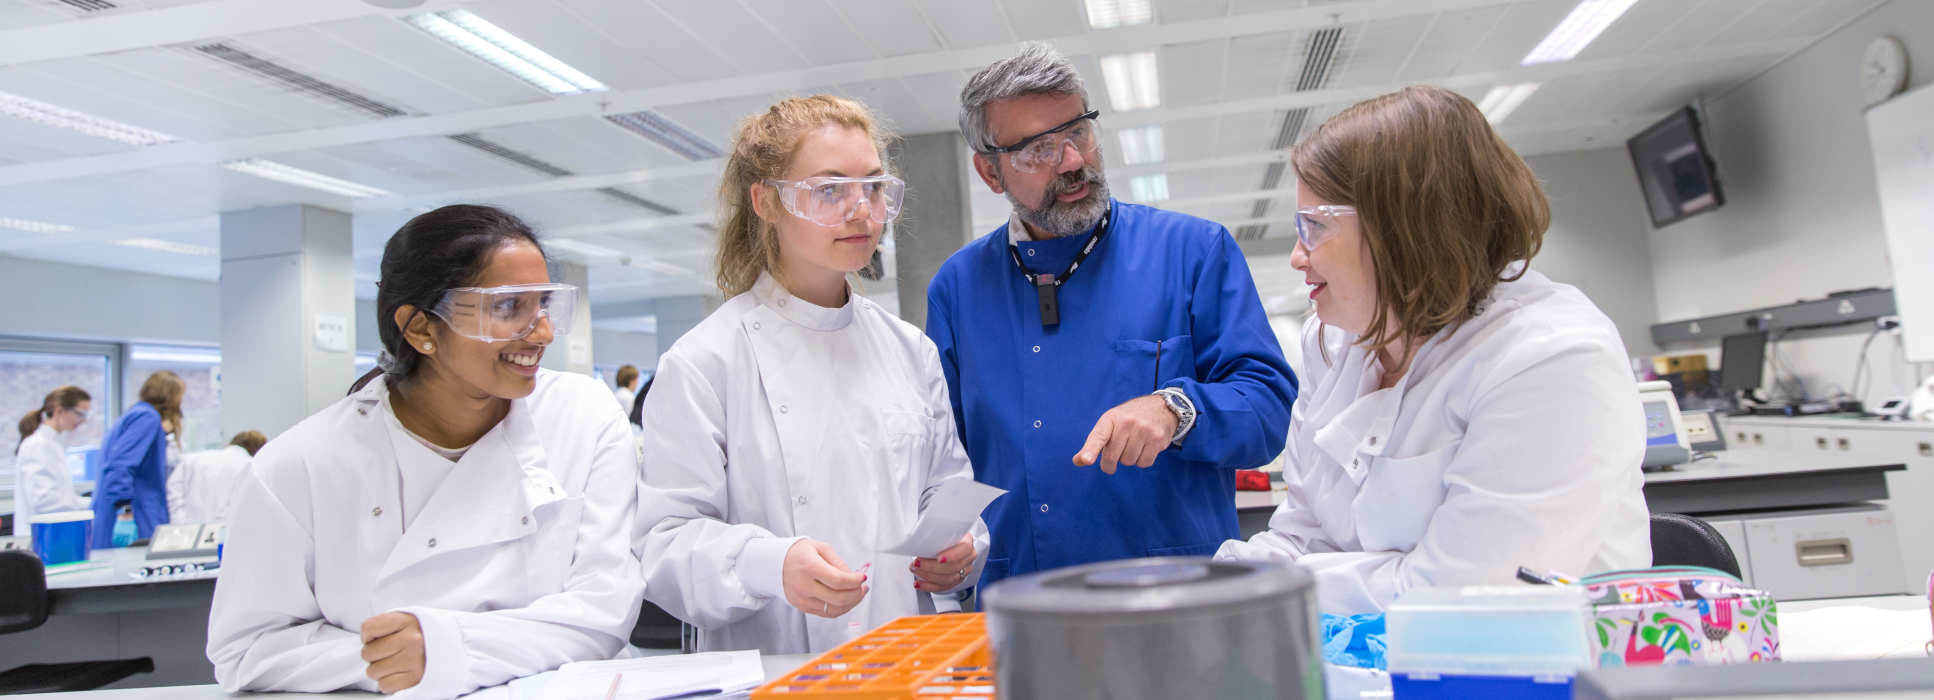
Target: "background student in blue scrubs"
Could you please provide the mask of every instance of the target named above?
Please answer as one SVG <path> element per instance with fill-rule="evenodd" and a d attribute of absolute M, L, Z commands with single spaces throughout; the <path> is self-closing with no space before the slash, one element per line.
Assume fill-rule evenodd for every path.
<path fill-rule="evenodd" d="M 1111 200 L 1103 174 L 1096 114 L 1071 63 L 1043 44 L 1034 44 L 976 74 L 962 91 L 960 124 L 983 182 L 1015 206 L 1011 222 L 957 251 L 939 270 L 929 288 L 928 334 L 938 346 L 962 437 L 979 480 L 1009 490 L 984 514 L 993 534 L 983 585 L 1016 574 L 1096 561 L 1159 555 L 1208 555 L 1237 532 L 1233 470 L 1264 465 L 1283 449 L 1297 382 L 1266 319 L 1245 261 L 1227 229 L 1210 221 Z"/>
<path fill-rule="evenodd" d="M 169 523 L 165 486 L 168 474 L 169 445 L 177 439 L 169 436 L 170 431 L 179 431 L 185 384 L 175 373 L 164 370 L 153 373 L 145 380 L 139 392 L 140 401 L 129 408 L 108 432 L 103 442 L 103 467 L 91 503 L 95 516 L 91 538 L 94 549 L 114 546 L 113 531 L 120 507 L 131 506 L 138 539 L 150 538 L 156 526 Z"/>

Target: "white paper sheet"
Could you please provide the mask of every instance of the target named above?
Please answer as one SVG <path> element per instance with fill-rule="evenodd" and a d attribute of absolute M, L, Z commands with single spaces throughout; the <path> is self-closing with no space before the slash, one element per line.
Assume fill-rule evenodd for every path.
<path fill-rule="evenodd" d="M 944 482 L 933 494 L 913 531 L 900 543 L 887 549 L 886 553 L 918 557 L 934 557 L 969 533 L 982 512 L 993 500 L 1007 491 L 969 479 L 953 479 Z"/>
<path fill-rule="evenodd" d="M 507 694 L 514 700 L 604 700 L 609 697 L 631 700 L 645 700 L 716 688 L 722 697 L 740 696 L 764 682 L 765 675 L 758 651 L 751 650 L 681 655 L 667 655 L 566 664 L 558 670 L 511 682 Z"/>

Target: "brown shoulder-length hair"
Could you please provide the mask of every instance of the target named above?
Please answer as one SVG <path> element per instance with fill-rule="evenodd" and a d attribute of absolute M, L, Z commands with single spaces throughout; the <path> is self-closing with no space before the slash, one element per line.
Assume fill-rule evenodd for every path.
<path fill-rule="evenodd" d="M 1290 159 L 1297 178 L 1315 194 L 1333 203 L 1354 206 L 1374 273 L 1378 304 L 1358 344 L 1381 351 L 1403 336 L 1426 337 L 1471 318 L 1498 282 L 1516 280 L 1524 271 L 1508 269 L 1514 262 L 1531 260 L 1539 251 L 1550 220 L 1549 203 L 1528 164 L 1497 135 L 1482 112 L 1465 97 L 1440 87 L 1412 86 L 1356 104 L 1323 123 L 1312 137 L 1295 147 Z"/>
<path fill-rule="evenodd" d="M 145 380 L 138 394 L 140 401 L 147 403 L 160 415 L 165 425 L 172 426 L 176 433 L 176 439 L 180 440 L 180 434 L 182 417 L 181 408 L 186 388 L 185 383 L 176 373 L 166 370 L 161 370 L 153 373 Z"/>
<path fill-rule="evenodd" d="M 831 95 L 788 98 L 738 123 L 718 192 L 719 216 L 718 241 L 715 265 L 717 286 L 727 299 L 750 290 L 762 272 L 778 272 L 779 248 L 776 229 L 757 215 L 750 199 L 752 187 L 768 179 L 783 178 L 804 136 L 812 130 L 829 124 L 859 129 L 867 133 L 885 163 L 891 133 L 863 103 Z M 762 186 L 761 196 L 771 197 L 769 210 L 780 210 L 775 190 Z"/>

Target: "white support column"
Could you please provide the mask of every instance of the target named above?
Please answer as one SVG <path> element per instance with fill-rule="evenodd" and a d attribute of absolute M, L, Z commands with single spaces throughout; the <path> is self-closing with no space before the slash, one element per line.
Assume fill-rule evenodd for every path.
<path fill-rule="evenodd" d="M 576 315 L 570 335 L 557 337 L 546 351 L 540 362 L 540 366 L 555 370 L 591 375 L 593 371 L 593 340 L 588 267 L 582 264 L 552 260 L 549 266 L 552 282 L 574 285 L 578 288 Z"/>
<path fill-rule="evenodd" d="M 225 435 L 251 429 L 274 436 L 344 396 L 354 378 L 354 354 L 356 326 L 350 214 L 306 205 L 291 205 L 221 214 L 221 331 L 222 367 L 220 424 Z"/>

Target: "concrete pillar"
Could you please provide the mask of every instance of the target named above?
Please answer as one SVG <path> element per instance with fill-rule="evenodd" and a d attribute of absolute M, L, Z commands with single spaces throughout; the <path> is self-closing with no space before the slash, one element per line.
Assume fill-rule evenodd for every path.
<path fill-rule="evenodd" d="M 694 327 L 715 309 L 722 302 L 711 295 L 691 295 L 674 297 L 662 297 L 651 300 L 652 313 L 656 320 L 656 332 L 655 337 L 658 350 L 661 355 L 673 345 L 677 339 Z"/>
<path fill-rule="evenodd" d="M 559 261 L 552 261 L 549 265 L 552 282 L 573 285 L 578 288 L 576 316 L 569 335 L 556 338 L 540 360 L 540 367 L 589 375 L 593 374 L 592 315 L 588 269 L 584 264 Z"/>
<path fill-rule="evenodd" d="M 290 205 L 221 214 L 220 322 L 222 363 L 220 426 L 225 436 L 250 428 L 274 436 L 344 396 L 353 379 L 356 329 L 350 214 L 306 205 Z"/>
<path fill-rule="evenodd" d="M 955 131 L 905 136 L 890 153 L 891 169 L 908 183 L 906 201 L 895 225 L 895 259 L 900 317 L 912 324 L 924 328 L 927 286 L 943 262 L 974 237 L 968 176 L 970 152 L 961 135 Z"/>

